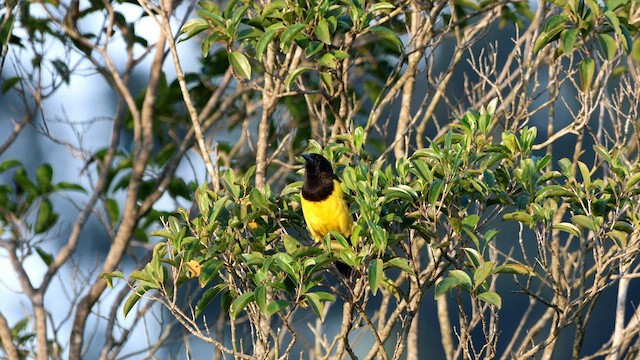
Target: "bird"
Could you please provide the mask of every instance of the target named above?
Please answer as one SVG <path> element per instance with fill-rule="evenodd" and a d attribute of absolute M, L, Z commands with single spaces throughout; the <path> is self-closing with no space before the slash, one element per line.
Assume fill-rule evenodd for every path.
<path fill-rule="evenodd" d="M 349 207 L 344 197 L 340 182 L 334 172 L 331 163 L 324 156 L 314 153 L 301 155 L 305 161 L 305 169 L 304 180 L 300 195 L 303 214 L 309 233 L 315 242 L 320 242 L 331 231 L 337 232 L 346 238 L 351 235 L 353 222 Z M 338 270 L 346 276 L 350 268 L 345 264 L 337 261 Z M 331 241 L 331 250 L 340 250 L 344 247 L 336 241 Z"/>

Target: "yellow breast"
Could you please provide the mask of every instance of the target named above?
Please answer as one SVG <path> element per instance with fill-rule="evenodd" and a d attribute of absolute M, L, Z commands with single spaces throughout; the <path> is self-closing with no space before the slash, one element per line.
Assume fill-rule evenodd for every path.
<path fill-rule="evenodd" d="M 334 190 L 328 198 L 320 201 L 310 201 L 301 196 L 301 204 L 305 221 L 312 238 L 319 243 L 325 235 L 331 231 L 335 231 L 347 238 L 351 233 L 352 227 L 352 219 L 339 181 L 334 180 Z"/>

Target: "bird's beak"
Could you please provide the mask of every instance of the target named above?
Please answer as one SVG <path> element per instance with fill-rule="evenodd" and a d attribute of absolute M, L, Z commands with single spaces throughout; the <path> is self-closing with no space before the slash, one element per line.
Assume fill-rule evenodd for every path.
<path fill-rule="evenodd" d="M 313 159 L 311 155 L 309 154 L 303 154 L 301 155 L 307 163 L 313 162 Z"/>

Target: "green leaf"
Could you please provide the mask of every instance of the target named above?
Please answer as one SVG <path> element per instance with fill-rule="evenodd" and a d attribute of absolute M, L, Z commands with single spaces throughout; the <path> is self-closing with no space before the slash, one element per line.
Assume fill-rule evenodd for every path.
<path fill-rule="evenodd" d="M 140 270 L 134 270 L 130 275 L 130 279 L 134 281 L 148 281 L 151 279 L 150 278 L 147 273 L 144 272 Z"/>
<path fill-rule="evenodd" d="M 265 287 L 263 286 L 259 286 L 255 288 L 255 301 L 258 306 L 258 307 L 263 314 L 266 314 L 267 308 L 267 292 Z"/>
<path fill-rule="evenodd" d="M 566 28 L 566 24 L 567 20 L 561 15 L 554 15 L 549 19 L 545 25 L 545 30 L 541 32 L 539 36 L 534 45 L 534 54 L 536 54 L 549 43 L 557 39 L 560 33 Z"/>
<path fill-rule="evenodd" d="M 48 266 L 53 262 L 54 258 L 52 254 L 46 251 L 39 247 L 35 247 L 36 251 L 43 262 Z"/>
<path fill-rule="evenodd" d="M 452 270 L 447 278 L 445 278 L 436 285 L 435 296 L 436 299 L 443 295 L 447 293 L 454 288 L 461 286 L 465 283 L 470 290 L 471 286 L 471 280 L 468 275 L 460 270 Z M 456 276 L 452 276 L 454 272 L 459 272 L 465 275 L 457 274 Z"/>
<path fill-rule="evenodd" d="M 449 273 L 449 277 L 456 278 L 459 283 L 459 284 L 468 289 L 472 289 L 472 281 L 468 274 L 464 271 L 455 269 L 456 270 L 451 270 Z"/>
<path fill-rule="evenodd" d="M 58 59 L 51 61 L 52 64 L 57 73 L 62 77 L 63 81 L 67 84 L 69 84 L 70 77 L 71 73 L 65 61 Z"/>
<path fill-rule="evenodd" d="M 338 254 L 339 260 L 350 267 L 352 267 L 356 266 L 356 256 L 352 248 L 345 248 L 340 250 Z"/>
<path fill-rule="evenodd" d="M 463 249 L 468 258 L 471 263 L 471 266 L 476 267 L 482 266 L 483 265 L 485 261 L 482 255 L 476 249 L 465 247 Z"/>
<path fill-rule="evenodd" d="M 584 187 L 588 189 L 590 186 L 592 181 L 591 180 L 590 170 L 588 168 L 583 162 L 579 161 L 578 162 L 578 167 L 580 171 L 583 181 L 583 183 Z"/>
<path fill-rule="evenodd" d="M 318 299 L 325 302 L 330 301 L 336 301 L 336 296 L 331 293 L 323 291 L 318 291 L 313 293 L 313 294 L 317 295 Z"/>
<path fill-rule="evenodd" d="M 119 278 L 124 280 L 125 278 L 123 273 L 119 271 L 112 271 L 114 272 L 106 273 L 101 273 L 99 277 L 104 280 L 107 284 L 107 287 L 111 289 L 113 288 L 113 278 Z"/>
<path fill-rule="evenodd" d="M 382 191 L 385 196 L 388 201 L 397 199 L 404 200 L 413 203 L 418 200 L 418 195 L 415 189 L 407 185 L 400 184 L 397 186 L 391 187 Z"/>
<path fill-rule="evenodd" d="M 225 23 L 225 18 L 224 20 L 220 13 L 220 10 L 216 8 L 212 8 L 211 10 L 203 9 L 199 9 L 194 12 L 198 17 L 203 19 L 209 23 L 209 27 L 216 28 L 220 28 L 224 27 Z"/>
<path fill-rule="evenodd" d="M 473 230 L 466 226 L 464 226 L 463 225 L 462 230 L 473 242 L 479 249 L 480 245 L 480 240 L 479 240 L 477 235 L 473 232 Z"/>
<path fill-rule="evenodd" d="M 383 263 L 382 259 L 372 259 L 369 264 L 368 275 L 369 285 L 374 296 L 377 294 L 378 289 L 380 282 L 384 277 L 383 272 Z"/>
<path fill-rule="evenodd" d="M 239 36 L 241 32 L 237 31 L 238 27 L 238 26 L 245 18 L 246 13 L 248 12 L 249 8 L 246 4 L 242 6 L 236 7 L 230 17 L 226 15 L 226 17 L 231 19 L 231 23 L 233 26 L 231 29 L 235 32 L 237 32 L 237 36 Z"/>
<path fill-rule="evenodd" d="M 574 194 L 569 191 L 563 186 L 559 185 L 548 185 L 541 188 L 536 192 L 535 197 L 536 201 L 541 201 L 547 198 L 555 198 L 568 196 L 572 196 Z"/>
<path fill-rule="evenodd" d="M 298 181 L 296 182 L 290 183 L 284 187 L 285 188 L 281 191 L 280 196 L 284 197 L 284 196 L 292 194 L 296 194 L 299 193 L 303 184 L 303 181 Z"/>
<path fill-rule="evenodd" d="M 364 140 L 365 136 L 363 128 L 360 126 L 356 127 L 356 128 L 353 133 L 353 141 L 356 152 L 360 151 L 364 143 Z"/>
<path fill-rule="evenodd" d="M 174 216 L 168 216 L 167 221 L 168 229 L 174 234 L 178 235 L 181 229 L 180 221 Z"/>
<path fill-rule="evenodd" d="M 563 52 L 568 55 L 569 54 L 571 54 L 574 47 L 576 41 L 577 29 L 565 29 L 561 35 Z"/>
<path fill-rule="evenodd" d="M 617 35 L 621 38 L 622 38 L 622 34 L 620 24 L 620 22 L 617 16 L 613 11 L 609 10 L 604 13 L 604 16 L 607 21 Z"/>
<path fill-rule="evenodd" d="M 146 289 L 142 286 L 138 286 L 135 290 L 127 299 L 123 307 L 123 313 L 126 318 L 127 315 L 139 300 L 146 291 Z"/>
<path fill-rule="evenodd" d="M 471 229 L 475 228 L 475 227 L 479 221 L 479 216 L 475 214 L 471 214 L 462 219 L 461 224 L 464 227 Z"/>
<path fill-rule="evenodd" d="M 595 220 L 592 217 L 580 214 L 579 215 L 575 215 L 571 217 L 571 219 L 573 223 L 578 225 L 579 226 L 593 231 L 597 231 L 599 227 Z"/>
<path fill-rule="evenodd" d="M 628 191 L 632 189 L 640 180 L 640 172 L 632 175 L 631 176 L 624 184 L 624 191 Z"/>
<path fill-rule="evenodd" d="M 215 32 L 206 36 L 203 40 L 201 44 L 201 52 L 203 56 L 203 57 L 207 57 L 209 53 L 212 44 L 213 44 L 220 39 L 220 34 L 216 32 Z"/>
<path fill-rule="evenodd" d="M 608 232 L 607 231 L 606 236 L 613 240 L 616 245 L 621 249 L 625 249 L 627 245 L 627 239 L 628 235 L 626 232 L 617 230 L 612 230 Z"/>
<path fill-rule="evenodd" d="M 209 220 L 210 222 L 214 222 L 218 218 L 220 214 L 227 204 L 231 202 L 231 201 L 228 196 L 224 196 L 215 201 L 215 202 L 211 211 L 211 214 Z"/>
<path fill-rule="evenodd" d="M 376 249 L 382 251 L 384 251 L 387 247 L 387 240 L 388 236 L 387 231 L 377 224 L 368 221 L 369 228 L 371 229 L 371 236 Z"/>
<path fill-rule="evenodd" d="M 220 270 L 224 264 L 223 260 L 217 259 L 211 259 L 203 263 L 201 267 L 201 273 L 199 277 L 199 285 L 203 288 L 210 282 L 218 276 Z"/>
<path fill-rule="evenodd" d="M 56 184 L 55 184 L 53 188 L 55 190 L 68 190 L 79 191 L 85 193 L 86 193 L 86 191 L 81 185 L 73 183 L 65 182 L 60 182 Z"/>
<path fill-rule="evenodd" d="M 17 160 L 7 160 L 0 163 L 0 173 L 1 173 L 11 168 L 16 167 L 21 165 L 21 162 Z"/>
<path fill-rule="evenodd" d="M 334 69 L 337 65 L 336 59 L 334 55 L 330 53 L 325 53 L 318 61 L 319 64 L 327 68 Z"/>
<path fill-rule="evenodd" d="M 282 33 L 280 39 L 280 46 L 281 50 L 286 51 L 291 45 L 296 36 L 305 29 L 307 25 L 303 23 L 298 23 L 287 26 L 286 28 Z"/>
<path fill-rule="evenodd" d="M 280 26 L 273 26 L 268 28 L 261 36 L 258 41 L 256 45 L 256 56 L 259 62 L 261 61 L 264 54 L 268 46 L 279 32 L 281 32 L 284 27 L 285 26 L 279 23 Z"/>
<path fill-rule="evenodd" d="M 307 58 L 311 58 L 325 48 L 325 44 L 319 41 L 311 41 L 305 46 L 304 51 L 305 55 Z"/>
<path fill-rule="evenodd" d="M 404 45 L 399 37 L 396 32 L 386 27 L 380 26 L 371 26 L 368 30 L 374 33 L 391 42 L 398 47 L 399 50 L 402 51 L 404 47 Z"/>
<path fill-rule="evenodd" d="M 53 207 L 51 201 L 48 199 L 44 199 L 40 204 L 38 210 L 34 227 L 34 233 L 39 234 L 44 232 L 50 229 L 58 219 L 58 215 L 53 212 Z"/>
<path fill-rule="evenodd" d="M 251 65 L 247 57 L 243 54 L 237 51 L 235 51 L 228 54 L 230 63 L 233 67 L 236 72 L 242 77 L 248 80 L 251 78 Z"/>
<path fill-rule="evenodd" d="M 157 280 L 158 283 L 164 283 L 164 271 L 161 263 L 161 259 L 166 255 L 166 243 L 162 242 L 154 244 L 152 259 L 147 265 L 144 270 L 147 271 L 147 268 L 151 278 Z"/>
<path fill-rule="evenodd" d="M 493 273 L 498 274 L 498 273 L 503 274 L 507 274 L 528 275 L 532 275 L 534 274 L 533 270 L 529 267 L 525 265 L 519 264 L 506 264 L 495 267 L 493 270 Z"/>
<path fill-rule="evenodd" d="M 350 246 L 347 240 L 343 235 L 336 231 L 331 231 L 329 232 L 331 236 L 331 237 L 337 241 L 341 246 L 341 247 L 346 248 L 350 247 Z"/>
<path fill-rule="evenodd" d="M 638 64 L 640 64 L 640 38 L 638 38 L 633 41 L 632 51 L 631 49 L 631 55 L 634 61 Z"/>
<path fill-rule="evenodd" d="M 456 0 L 454 3 L 455 5 L 469 9 L 474 11 L 478 11 L 482 10 L 482 8 L 480 4 L 479 4 L 477 0 Z"/>
<path fill-rule="evenodd" d="M 274 256 L 276 261 L 276 262 L 281 269 L 288 274 L 293 281 L 297 284 L 299 281 L 299 275 L 294 269 L 292 265 L 294 261 L 292 257 L 285 253 L 278 253 Z"/>
<path fill-rule="evenodd" d="M 612 158 L 608 150 L 604 147 L 600 145 L 594 145 L 593 148 L 596 153 L 600 156 L 602 160 L 604 160 L 608 162 L 612 162 Z"/>
<path fill-rule="evenodd" d="M 388 12 L 387 10 L 393 10 L 397 7 L 393 4 L 388 2 L 378 2 L 373 4 L 369 10 L 371 12 L 379 11 L 383 11 Z"/>
<path fill-rule="evenodd" d="M 335 91 L 334 89 L 333 80 L 331 73 L 324 71 L 320 73 L 320 77 L 323 85 L 325 89 L 329 95 L 333 95 Z"/>
<path fill-rule="evenodd" d="M 610 61 L 614 59 L 616 51 L 616 40 L 611 36 L 605 33 L 597 34 L 602 52 L 607 60 Z"/>
<path fill-rule="evenodd" d="M 350 57 L 348 52 L 347 52 L 343 50 L 336 50 L 332 52 L 336 59 L 338 59 L 342 60 L 347 59 Z"/>
<path fill-rule="evenodd" d="M 626 221 L 622 220 L 619 220 L 614 223 L 614 229 L 617 230 L 625 232 L 627 234 L 632 234 L 634 230 L 634 226 L 630 223 Z"/>
<path fill-rule="evenodd" d="M 262 10 L 261 15 L 262 18 L 266 18 L 271 16 L 278 12 L 278 11 L 283 10 L 286 8 L 286 3 L 282 0 L 278 0 L 267 3 Z"/>
<path fill-rule="evenodd" d="M 17 191 L 19 194 L 25 192 L 34 197 L 40 195 L 36 187 L 30 179 L 26 171 L 23 167 L 19 167 L 14 173 L 13 180 L 16 185 Z"/>
<path fill-rule="evenodd" d="M 252 188 L 249 197 L 252 206 L 256 209 L 262 209 L 267 208 L 268 204 L 267 203 L 268 201 L 263 194 L 258 188 Z"/>
<path fill-rule="evenodd" d="M 180 39 L 179 42 L 187 40 L 205 30 L 209 28 L 209 23 L 205 19 L 199 18 L 195 18 L 187 21 L 182 27 L 180 31 L 181 36 L 182 34 L 186 35 Z"/>
<path fill-rule="evenodd" d="M 205 10 L 210 12 L 219 14 L 220 12 L 218 5 L 211 1 L 206 1 L 202 0 L 197 2 L 197 4 Z"/>
<path fill-rule="evenodd" d="M 329 28 L 328 22 L 324 18 L 319 21 L 317 25 L 315 26 L 314 31 L 319 40 L 328 45 L 331 45 L 332 41 L 331 40 L 331 34 Z"/>
<path fill-rule="evenodd" d="M 410 268 L 408 259 L 400 258 L 393 258 L 388 261 L 383 265 L 385 265 L 385 269 L 389 267 L 395 267 L 400 269 L 410 274 L 415 275 L 414 271 Z"/>
<path fill-rule="evenodd" d="M 203 294 L 196 304 L 195 309 L 195 317 L 199 317 L 202 312 L 216 296 L 222 292 L 227 290 L 227 284 L 221 283 L 207 289 Z"/>
<path fill-rule="evenodd" d="M 573 177 L 572 168 L 572 161 L 567 158 L 563 158 L 558 161 L 561 173 L 566 177 L 568 178 L 572 178 Z"/>
<path fill-rule="evenodd" d="M 494 229 L 490 229 L 486 231 L 484 235 L 486 243 L 488 244 L 489 243 L 500 233 L 500 230 Z"/>
<path fill-rule="evenodd" d="M 578 227 L 570 223 L 565 222 L 561 222 L 561 223 L 554 224 L 552 228 L 555 230 L 563 231 L 577 237 L 580 237 L 581 233 Z"/>
<path fill-rule="evenodd" d="M 600 17 L 602 13 L 602 8 L 598 3 L 596 0 L 585 0 L 588 5 L 589 9 L 591 9 L 591 11 L 593 11 L 596 18 Z"/>
<path fill-rule="evenodd" d="M 491 261 L 486 261 L 474 270 L 474 290 L 476 289 L 485 282 L 487 278 L 491 275 L 495 264 Z"/>
<path fill-rule="evenodd" d="M 581 88 L 583 92 L 587 92 L 591 89 L 591 85 L 595 74 L 595 61 L 591 58 L 585 58 L 580 62 L 579 69 L 580 76 L 581 82 Z"/>
<path fill-rule="evenodd" d="M 105 209 L 108 216 L 111 221 L 111 225 L 114 226 L 118 223 L 119 219 L 119 210 L 117 201 L 113 199 L 106 199 L 104 203 Z"/>
<path fill-rule="evenodd" d="M 1 93 L 4 94 L 6 93 L 16 85 L 21 79 L 20 77 L 13 77 L 6 79 L 2 84 L 1 89 Z"/>
<path fill-rule="evenodd" d="M 533 222 L 533 217 L 529 214 L 523 211 L 517 211 L 503 215 L 503 220 L 512 221 L 516 221 L 520 222 L 525 225 L 530 226 Z"/>
<path fill-rule="evenodd" d="M 52 188 L 51 183 L 53 174 L 53 170 L 50 164 L 43 164 L 37 168 L 35 175 L 37 184 L 41 192 L 42 193 L 46 193 Z"/>
<path fill-rule="evenodd" d="M 244 310 L 248 303 L 254 300 L 255 296 L 254 291 L 250 291 L 245 293 L 244 293 L 234 299 L 229 308 L 229 314 L 231 319 L 235 320 L 240 313 Z"/>
<path fill-rule="evenodd" d="M 622 6 L 629 3 L 629 0 L 609 0 L 604 2 L 606 3 L 605 8 L 609 11 L 613 11 Z"/>
<path fill-rule="evenodd" d="M 443 191 L 445 186 L 445 182 L 443 180 L 436 178 L 431 183 L 429 187 L 428 198 L 428 202 L 432 205 L 436 205 L 441 198 L 442 192 Z"/>
<path fill-rule="evenodd" d="M 271 316 L 281 311 L 291 304 L 290 303 L 290 302 L 285 300 L 277 299 L 269 302 L 266 307 L 266 316 Z"/>
<path fill-rule="evenodd" d="M 551 155 L 548 154 L 544 156 L 543 157 L 536 160 L 535 165 L 536 171 L 543 171 L 544 168 L 548 165 L 552 158 Z"/>
<path fill-rule="evenodd" d="M 622 37 L 621 38 L 621 42 L 625 51 L 628 56 L 631 52 L 633 44 L 633 37 L 632 35 L 626 26 L 621 26 Z"/>
<path fill-rule="evenodd" d="M 9 11 L 3 13 L 2 29 L 0 27 L 0 49 L 2 49 L 6 44 L 11 42 L 11 37 L 13 36 L 12 31 L 14 27 L 15 19 L 15 12 Z M 10 9 L 15 6 L 15 1 L 7 0 L 3 9 L 7 7 Z"/>
<path fill-rule="evenodd" d="M 291 86 L 300 75 L 304 72 L 312 69 L 309 67 L 299 67 L 289 73 L 285 79 L 284 84 L 287 92 L 291 90 Z"/>
<path fill-rule="evenodd" d="M 492 291 L 489 291 L 478 294 L 477 298 L 485 302 L 498 308 L 499 309 L 501 308 L 502 302 L 501 297 L 496 293 Z"/>
<path fill-rule="evenodd" d="M 19 340 L 14 338 L 16 338 L 20 337 L 26 331 L 28 326 L 29 326 L 31 320 L 33 320 L 32 317 L 26 317 L 19 321 L 12 327 L 10 332 L 12 337 L 16 340 Z M 31 336 L 32 334 L 28 335 Z"/>
<path fill-rule="evenodd" d="M 313 293 L 309 293 L 305 294 L 305 300 L 307 301 L 321 321 L 324 321 L 324 305 L 320 300 L 317 294 Z"/>

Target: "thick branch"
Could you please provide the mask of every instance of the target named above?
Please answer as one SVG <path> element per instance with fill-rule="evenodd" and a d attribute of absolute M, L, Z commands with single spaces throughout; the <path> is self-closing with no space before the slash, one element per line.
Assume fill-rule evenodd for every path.
<path fill-rule="evenodd" d="M 6 355 L 8 360 L 19 360 L 18 352 L 16 347 L 12 340 L 11 331 L 5 318 L 1 312 L 0 315 L 0 342 L 2 343 L 2 347 Z"/>

